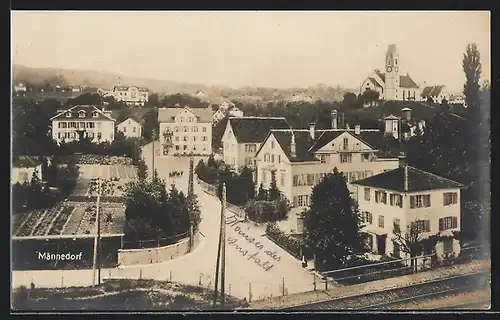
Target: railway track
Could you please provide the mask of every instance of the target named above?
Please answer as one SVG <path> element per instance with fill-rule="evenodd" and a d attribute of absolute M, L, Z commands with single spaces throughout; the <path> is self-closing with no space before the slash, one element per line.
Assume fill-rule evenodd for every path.
<path fill-rule="evenodd" d="M 399 288 L 384 290 L 358 295 L 336 298 L 332 297 L 332 299 L 303 305 L 286 308 L 284 310 L 351 310 L 373 310 L 390 309 L 403 304 L 408 305 L 409 302 L 416 301 L 422 301 L 459 293 L 472 291 L 489 286 L 490 272 L 480 272 L 471 274 L 456 276 L 444 279 L 430 281 Z"/>

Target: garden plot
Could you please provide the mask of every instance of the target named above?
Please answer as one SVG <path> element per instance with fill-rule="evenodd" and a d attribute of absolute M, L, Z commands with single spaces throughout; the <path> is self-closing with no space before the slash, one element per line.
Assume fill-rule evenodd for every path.
<path fill-rule="evenodd" d="M 74 212 L 70 217 L 66 225 L 62 231 L 62 234 L 67 235 L 76 235 L 84 214 L 86 208 L 87 207 L 80 204 L 80 205 L 75 207 L 75 211 Z"/>
<path fill-rule="evenodd" d="M 29 213 L 19 217 L 20 224 L 15 230 L 13 227 L 14 235 L 17 236 L 30 236 L 34 227 L 35 227 L 39 220 L 40 220 L 47 210 L 34 210 Z"/>
<path fill-rule="evenodd" d="M 114 203 L 102 203 L 101 206 L 100 218 L 101 224 L 101 234 L 116 234 L 123 233 L 123 229 L 125 221 L 125 205 Z M 66 229 L 66 234 L 94 234 L 96 231 L 96 204 L 87 204 L 86 206 L 78 207 L 75 215 L 81 216 L 79 224 L 75 227 L 76 223 L 72 223 L 71 229 Z M 76 233 L 68 233 L 71 231 Z M 76 229 L 76 232 L 72 231 Z"/>
<path fill-rule="evenodd" d="M 75 206 L 65 205 L 59 215 L 57 216 L 53 222 L 52 226 L 49 230 L 48 235 L 58 235 L 62 234 L 63 229 L 66 224 L 69 220 L 75 209 Z"/>
<path fill-rule="evenodd" d="M 119 197 L 123 196 L 126 188 L 126 184 L 130 182 L 129 180 L 122 180 L 116 177 L 115 179 L 103 181 L 102 186 L 102 195 L 109 197 Z M 98 179 L 94 179 L 90 181 L 88 190 L 87 195 L 93 196 L 97 196 L 97 192 L 99 180 Z"/>
<path fill-rule="evenodd" d="M 42 236 L 46 235 L 49 230 L 52 226 L 54 221 L 61 212 L 63 208 L 63 206 L 59 205 L 57 205 L 52 208 L 48 210 L 40 221 L 36 226 L 33 231 L 32 235 L 35 236 Z"/>

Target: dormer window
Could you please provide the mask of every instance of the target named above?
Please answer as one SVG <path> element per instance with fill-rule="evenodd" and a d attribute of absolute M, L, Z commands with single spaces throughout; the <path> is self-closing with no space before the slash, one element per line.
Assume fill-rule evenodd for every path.
<path fill-rule="evenodd" d="M 67 112 L 66 115 L 67 118 L 70 118 L 71 116 L 71 112 Z"/>
<path fill-rule="evenodd" d="M 94 118 L 97 118 L 98 117 L 98 113 L 94 111 L 93 114 L 92 114 Z"/>
<path fill-rule="evenodd" d="M 80 111 L 79 114 L 79 118 L 85 118 L 85 112 L 84 111 Z"/>

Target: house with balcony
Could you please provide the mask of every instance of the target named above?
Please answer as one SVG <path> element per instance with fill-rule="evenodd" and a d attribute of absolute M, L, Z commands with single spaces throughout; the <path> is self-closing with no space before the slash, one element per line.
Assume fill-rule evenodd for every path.
<path fill-rule="evenodd" d="M 245 166 L 252 168 L 256 167 L 255 154 L 259 148 L 271 129 L 290 129 L 291 127 L 287 120 L 283 117 L 230 117 L 226 126 L 226 128 L 222 137 L 223 155 L 224 162 L 235 169 L 239 169 Z"/>
<path fill-rule="evenodd" d="M 77 140 L 81 138 L 89 138 L 93 143 L 110 142 L 114 141 L 115 135 L 115 119 L 111 117 L 111 112 L 104 109 L 100 109 L 93 105 L 76 105 L 66 110 L 59 110 L 57 114 L 50 119 L 52 123 L 52 139 L 58 143 L 63 142 L 69 142 Z"/>
<path fill-rule="evenodd" d="M 191 108 L 187 106 L 183 107 L 158 108 L 158 120 L 160 129 L 161 155 L 165 156 L 173 154 L 183 155 L 192 154 L 210 155 L 212 152 L 212 110 L 210 106 L 206 108 Z"/>
<path fill-rule="evenodd" d="M 27 183 L 29 184 L 34 174 L 37 176 L 40 181 L 42 181 L 42 161 L 35 157 L 21 156 L 13 160 L 13 164 L 11 176 L 11 184 L 14 184 L 18 183 L 22 184 Z"/>
<path fill-rule="evenodd" d="M 364 226 L 363 230 L 368 236 L 368 244 L 374 253 L 380 255 L 389 255 L 402 258 L 410 258 L 401 251 L 401 243 L 395 235 L 395 231 L 400 232 L 404 235 L 409 234 L 411 229 L 418 233 L 422 239 L 433 235 L 453 236 L 453 231 L 460 231 L 460 191 L 463 185 L 448 179 L 403 164 L 397 168 L 363 179 L 357 180 L 351 183 L 356 189 L 359 209 L 362 214 Z M 443 241 L 438 242 L 435 248 L 438 258 L 453 251 L 457 256 L 460 252 L 459 241 L 450 237 Z"/>
<path fill-rule="evenodd" d="M 377 129 L 361 129 L 359 125 L 352 129 L 346 128 L 322 130 L 316 130 L 315 125 L 311 124 L 309 129 L 273 129 L 268 133 L 261 146 L 256 152 L 257 170 L 256 185 L 268 190 L 270 186 L 272 175 L 275 175 L 277 186 L 285 197 L 290 200 L 292 207 L 288 220 L 280 223 L 283 230 L 292 233 L 302 233 L 302 221 L 300 214 L 305 208 L 309 206 L 312 189 L 325 175 L 331 172 L 336 168 L 345 175 L 349 189 L 354 197 L 355 188 L 350 186 L 350 182 L 368 177 L 398 167 L 399 158 L 381 151 L 384 143 L 384 133 Z M 337 128 L 334 122 L 331 127 Z"/>
<path fill-rule="evenodd" d="M 138 138 L 142 137 L 142 123 L 134 118 L 135 117 L 129 117 L 117 125 L 117 131 L 122 132 L 125 138 Z"/>

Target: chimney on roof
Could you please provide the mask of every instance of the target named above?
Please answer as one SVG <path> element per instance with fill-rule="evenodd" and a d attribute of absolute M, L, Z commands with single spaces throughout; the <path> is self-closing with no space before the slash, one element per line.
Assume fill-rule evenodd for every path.
<path fill-rule="evenodd" d="M 337 129 L 338 125 L 338 119 L 337 110 L 332 110 L 331 113 L 332 118 L 331 123 L 332 129 Z"/>
<path fill-rule="evenodd" d="M 294 133 L 295 132 L 291 131 L 292 136 L 291 137 L 291 143 L 290 147 L 291 157 L 296 157 L 296 146 Z"/>
<path fill-rule="evenodd" d="M 315 139 L 315 123 L 313 122 L 312 121 L 309 125 L 309 130 L 311 139 Z"/>
<path fill-rule="evenodd" d="M 349 124 L 347 123 L 346 122 L 345 128 L 346 130 L 350 130 Z"/>
<path fill-rule="evenodd" d="M 406 154 L 403 152 L 401 152 L 399 158 L 398 156 L 399 162 L 399 166 L 404 169 L 404 191 L 405 193 L 408 192 L 408 168 Z"/>
<path fill-rule="evenodd" d="M 360 134 L 360 130 L 361 130 L 359 123 L 358 125 L 355 125 L 354 131 L 355 129 L 355 134 Z"/>

